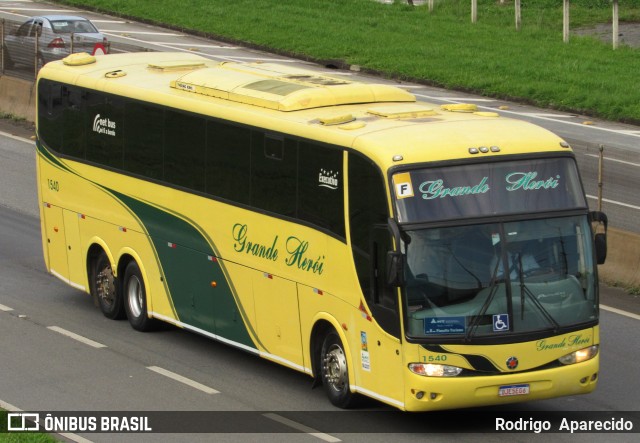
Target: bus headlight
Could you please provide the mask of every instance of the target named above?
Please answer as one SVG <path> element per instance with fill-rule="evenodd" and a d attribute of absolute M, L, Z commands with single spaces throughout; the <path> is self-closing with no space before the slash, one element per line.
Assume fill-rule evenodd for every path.
<path fill-rule="evenodd" d="M 599 345 L 595 345 L 585 348 L 584 348 L 566 355 L 558 359 L 562 364 L 567 365 L 583 362 L 593 358 L 597 355 L 599 349 Z"/>
<path fill-rule="evenodd" d="M 411 371 L 416 374 L 424 376 L 437 377 L 444 377 L 457 376 L 462 372 L 462 368 L 447 365 L 435 364 L 414 363 L 410 363 L 408 366 Z"/>

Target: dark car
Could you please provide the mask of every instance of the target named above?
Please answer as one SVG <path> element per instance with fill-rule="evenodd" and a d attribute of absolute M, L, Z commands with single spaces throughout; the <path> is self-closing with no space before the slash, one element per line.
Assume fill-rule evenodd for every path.
<path fill-rule="evenodd" d="M 12 34 L 5 36 L 5 64 L 8 68 L 14 64 L 21 64 L 33 67 L 37 61 L 38 68 L 51 61 L 63 58 L 73 52 L 106 53 L 108 46 L 107 39 L 88 19 L 78 16 L 52 15 L 33 17 L 29 18 Z"/>

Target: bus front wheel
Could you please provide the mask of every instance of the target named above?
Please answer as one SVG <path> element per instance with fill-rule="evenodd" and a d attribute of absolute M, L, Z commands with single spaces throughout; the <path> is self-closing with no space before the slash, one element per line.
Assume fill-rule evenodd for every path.
<path fill-rule="evenodd" d="M 112 267 L 109 259 L 105 253 L 101 252 L 98 256 L 95 263 L 92 281 L 100 309 L 105 316 L 110 319 L 120 319 L 124 318 L 124 312 L 122 295 L 119 289 L 118 282 L 114 275 Z"/>
<path fill-rule="evenodd" d="M 148 317 L 147 303 L 146 298 L 146 287 L 139 267 L 135 261 L 131 261 L 127 266 L 124 273 L 123 288 L 125 310 L 129 321 L 132 327 L 137 330 L 145 332 L 153 329 L 155 325 L 153 320 Z"/>
<path fill-rule="evenodd" d="M 354 402 L 354 395 L 350 390 L 350 385 L 348 372 L 347 359 L 345 352 L 339 336 L 335 331 L 331 331 L 326 335 L 321 349 L 320 362 L 321 373 L 324 390 L 330 401 L 334 405 L 341 408 L 348 408 L 352 406 Z"/>

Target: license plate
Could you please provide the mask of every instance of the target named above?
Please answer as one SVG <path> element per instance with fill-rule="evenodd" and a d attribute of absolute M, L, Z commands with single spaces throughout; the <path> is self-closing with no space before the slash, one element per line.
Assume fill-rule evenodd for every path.
<path fill-rule="evenodd" d="M 526 395 L 530 393 L 530 384 L 519 384 L 517 385 L 500 386 L 498 394 L 501 397 L 506 396 Z"/>

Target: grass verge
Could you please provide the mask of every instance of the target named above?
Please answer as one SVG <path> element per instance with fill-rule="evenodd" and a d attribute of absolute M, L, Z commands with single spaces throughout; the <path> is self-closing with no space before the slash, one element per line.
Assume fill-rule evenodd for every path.
<path fill-rule="evenodd" d="M 236 42 L 241 42 L 307 59 L 322 60 L 343 60 L 345 64 L 357 65 L 393 78 L 412 80 L 448 88 L 475 92 L 492 97 L 519 100 L 540 106 L 581 113 L 614 120 L 640 123 L 640 90 L 638 76 L 640 69 L 640 50 L 624 46 L 614 51 L 611 46 L 590 37 L 572 36 L 569 43 L 562 42 L 562 2 L 558 0 L 522 1 L 522 29 L 517 33 L 514 26 L 513 1 L 479 0 L 478 24 L 470 24 L 470 2 L 466 0 L 440 0 L 431 14 L 426 6 L 412 7 L 401 1 L 391 5 L 369 0 L 324 0 L 313 2 L 305 0 L 56 0 L 60 3 L 103 11 L 196 32 Z M 571 26 L 586 26 L 611 20 L 611 3 L 607 0 L 572 0 Z M 640 21 L 640 0 L 627 0 L 621 4 L 621 20 Z"/>

